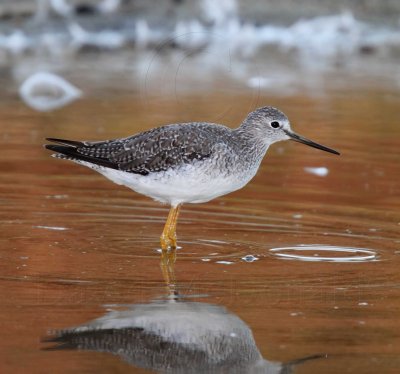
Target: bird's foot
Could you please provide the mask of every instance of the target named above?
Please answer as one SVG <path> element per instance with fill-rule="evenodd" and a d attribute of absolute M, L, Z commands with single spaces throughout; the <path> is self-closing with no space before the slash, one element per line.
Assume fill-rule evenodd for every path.
<path fill-rule="evenodd" d="M 174 250 L 177 248 L 177 237 L 175 233 L 168 235 L 161 235 L 160 240 L 161 248 L 163 251 Z"/>

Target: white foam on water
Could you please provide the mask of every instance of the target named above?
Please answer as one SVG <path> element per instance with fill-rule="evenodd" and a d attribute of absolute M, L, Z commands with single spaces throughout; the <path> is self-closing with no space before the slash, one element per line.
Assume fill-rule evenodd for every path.
<path fill-rule="evenodd" d="M 328 168 L 324 167 L 304 167 L 304 170 L 308 173 L 321 177 L 324 177 L 328 175 L 329 173 L 329 172 Z"/>
<path fill-rule="evenodd" d="M 100 13 L 105 14 L 113 13 L 117 11 L 121 4 L 121 0 L 103 0 L 97 5 L 97 9 Z"/>
<path fill-rule="evenodd" d="M 361 262 L 378 261 L 378 255 L 376 251 L 370 249 L 351 247 L 345 247 L 321 245 L 297 245 L 299 246 L 275 248 L 270 249 L 271 254 L 281 259 L 302 261 L 309 262 Z M 311 253 L 311 255 L 305 255 L 301 253 L 306 251 Z M 340 256 L 332 256 L 336 254 Z"/>
<path fill-rule="evenodd" d="M 238 5 L 236 0 L 217 0 L 219 1 L 211 0 L 202 0 L 201 4 L 201 8 L 203 15 L 207 21 L 219 26 L 233 19 L 237 19 Z"/>
<path fill-rule="evenodd" d="M 77 88 L 63 78 L 54 74 L 45 72 L 38 72 L 40 73 L 35 73 L 25 80 L 19 89 L 19 93 L 24 102 L 33 109 L 44 112 L 60 108 L 72 102 L 82 96 L 82 92 Z"/>
<path fill-rule="evenodd" d="M 32 226 L 35 228 L 44 229 L 49 230 L 62 231 L 68 230 L 69 229 L 65 227 L 49 226 L 45 226 L 39 225 L 37 226 Z"/>
<path fill-rule="evenodd" d="M 0 35 L 0 50 L 2 49 L 7 51 L 13 55 L 19 55 L 25 52 L 29 49 L 33 47 L 33 40 L 27 35 L 22 31 L 17 29 L 8 35 Z"/>
<path fill-rule="evenodd" d="M 105 49 L 115 49 L 120 48 L 124 46 L 126 42 L 126 37 L 121 32 L 107 29 L 98 31 L 92 32 L 86 30 L 77 23 L 71 23 L 69 26 L 69 30 L 72 39 L 71 43 L 74 48 L 80 48 L 86 46 L 90 46 Z"/>
<path fill-rule="evenodd" d="M 72 4 L 65 0 L 50 0 L 50 4 L 53 10 L 58 14 L 64 17 L 68 17 L 73 15 L 74 11 L 74 7 Z"/>

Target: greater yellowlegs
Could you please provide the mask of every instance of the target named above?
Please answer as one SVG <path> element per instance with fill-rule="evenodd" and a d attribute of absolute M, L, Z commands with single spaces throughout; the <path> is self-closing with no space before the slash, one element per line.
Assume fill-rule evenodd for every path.
<path fill-rule="evenodd" d="M 46 139 L 61 145 L 46 144 L 46 148 L 55 152 L 55 157 L 74 161 L 95 170 L 119 185 L 123 185 L 160 202 L 169 204 L 171 208 L 161 236 L 161 246 L 164 251 L 170 248 L 175 249 L 177 244 L 176 227 L 180 206 L 184 203 L 203 203 L 241 188 L 254 177 L 265 154 L 271 144 L 284 140 L 293 140 L 330 153 L 339 154 L 339 152 L 314 142 L 294 133 L 291 129 L 289 121 L 285 114 L 275 108 L 269 106 L 260 108 L 250 113 L 238 128 L 232 129 L 222 125 L 202 122 L 183 123 L 166 125 L 125 138 L 95 142 L 87 141 L 76 141 L 52 138 Z"/>
<path fill-rule="evenodd" d="M 108 352 L 120 357 L 129 364 L 160 373 L 177 373 L 181 374 L 212 373 L 291 374 L 297 366 L 307 361 L 328 356 L 322 354 L 303 357 L 285 363 L 267 360 L 261 354 L 254 339 L 252 331 L 246 323 L 223 306 L 185 300 L 182 296 L 166 299 L 157 300 L 147 304 L 123 305 L 123 310 L 113 310 L 98 318 L 80 325 L 53 332 L 51 336 L 44 338 L 41 342 L 54 344 L 43 348 L 48 351 L 65 350 L 80 350 Z"/>

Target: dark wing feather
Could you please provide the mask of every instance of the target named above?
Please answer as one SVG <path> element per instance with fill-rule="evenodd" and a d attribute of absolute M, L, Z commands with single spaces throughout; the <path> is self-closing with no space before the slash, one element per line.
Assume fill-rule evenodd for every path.
<path fill-rule="evenodd" d="M 98 158 L 90 157 L 92 156 L 83 155 L 78 152 L 78 148 L 70 146 L 63 146 L 59 145 L 47 144 L 45 148 L 53 151 L 58 154 L 63 155 L 63 158 L 78 160 L 89 162 L 94 164 L 111 168 L 116 169 L 118 166 L 106 159 Z"/>
<path fill-rule="evenodd" d="M 169 125 L 144 132 L 127 138 L 98 142 L 81 142 L 52 138 L 47 139 L 64 145 L 63 146 L 47 145 L 45 147 L 71 159 L 81 160 L 123 171 L 146 175 L 152 172 L 165 171 L 195 160 L 202 160 L 211 156 L 213 144 L 213 140 L 218 141 L 218 135 L 225 135 L 227 129 L 222 126 L 212 126 L 202 123 L 188 123 L 190 124 Z"/>
<path fill-rule="evenodd" d="M 47 141 L 49 141 L 63 145 L 73 146 L 76 147 L 80 147 L 84 146 L 84 143 L 79 141 L 68 140 L 56 138 L 46 138 Z"/>
<path fill-rule="evenodd" d="M 190 162 L 195 159 L 201 160 L 210 157 L 212 144 L 207 141 L 209 135 L 205 127 L 197 124 L 173 125 L 158 128 L 123 140 L 124 150 L 113 155 L 113 160 L 119 163 L 121 170 L 132 172 L 142 171 L 153 172 L 164 171 Z"/>

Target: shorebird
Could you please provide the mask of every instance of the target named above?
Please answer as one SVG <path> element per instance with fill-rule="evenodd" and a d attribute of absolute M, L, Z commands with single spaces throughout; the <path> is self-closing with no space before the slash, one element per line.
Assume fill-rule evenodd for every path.
<path fill-rule="evenodd" d="M 324 151 L 339 155 L 337 151 L 312 141 L 293 132 L 287 116 L 278 109 L 268 106 L 249 113 L 240 126 L 234 129 L 218 124 L 202 122 L 171 124 L 149 130 L 129 137 L 103 141 L 79 141 L 51 138 L 45 139 L 58 144 L 46 144 L 46 148 L 55 152 L 54 157 L 70 160 L 93 169 L 119 185 L 123 185 L 139 193 L 171 206 L 169 214 L 160 239 L 162 250 L 176 249 L 177 244 L 176 227 L 180 208 L 183 203 L 203 203 L 244 187 L 255 175 L 265 154 L 271 144 L 285 140 L 293 140 Z"/>
<path fill-rule="evenodd" d="M 68 350 L 79 350 L 108 352 L 118 356 L 131 365 L 161 373 L 212 373 L 285 374 L 293 373 L 297 366 L 307 361 L 326 357 L 326 355 L 316 355 L 299 358 L 285 363 L 267 360 L 261 355 L 249 326 L 237 316 L 222 306 L 199 302 L 188 301 L 181 296 L 165 300 L 161 299 L 145 304 L 123 305 L 124 310 L 113 310 L 98 318 L 78 326 L 68 328 L 58 331 L 53 331 L 51 335 L 43 339 L 43 343 L 53 343 L 43 349 L 47 351 Z"/>

